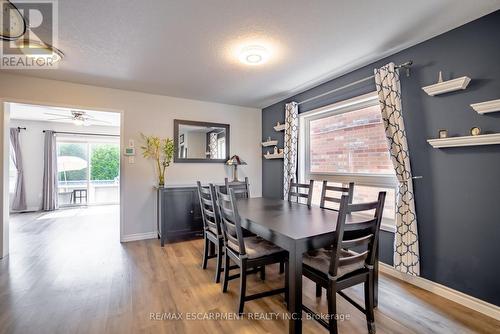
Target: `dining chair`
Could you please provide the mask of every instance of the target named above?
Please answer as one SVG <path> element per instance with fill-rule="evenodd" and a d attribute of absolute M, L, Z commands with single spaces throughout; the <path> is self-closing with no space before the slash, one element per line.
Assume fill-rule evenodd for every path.
<path fill-rule="evenodd" d="M 287 300 L 288 295 L 287 276 L 285 280 L 285 287 L 251 295 L 246 296 L 246 291 L 247 275 L 251 273 L 259 271 L 262 273 L 266 265 L 278 263 L 282 262 L 287 263 L 288 253 L 283 249 L 264 239 L 254 236 L 244 238 L 241 223 L 241 219 L 238 213 L 235 194 L 234 190 L 230 188 L 228 195 L 217 190 L 217 197 L 221 219 L 222 228 L 224 240 L 224 273 L 222 287 L 222 292 L 227 292 L 229 279 L 230 280 L 240 277 L 240 284 L 238 313 L 242 315 L 244 308 L 244 302 L 281 293 L 285 293 L 285 300 Z M 240 274 L 229 275 L 230 269 L 230 259 L 239 267 Z M 253 270 L 248 270 L 248 268 L 253 268 Z"/>
<path fill-rule="evenodd" d="M 338 333 L 337 320 L 336 297 L 337 293 L 366 315 L 368 333 L 375 333 L 374 312 L 374 267 L 376 259 L 376 251 L 378 244 L 379 233 L 386 193 L 380 192 L 377 201 L 368 203 L 350 204 L 348 195 L 343 195 L 341 199 L 334 240 L 331 250 L 320 250 L 314 255 L 306 253 L 303 258 L 303 275 L 321 286 L 327 290 L 328 317 L 329 321 L 326 321 L 307 306 L 303 305 L 303 309 L 332 333 Z M 364 283 L 364 296 L 365 304 L 364 308 L 342 292 L 345 288 Z M 346 217 L 354 213 L 365 212 L 358 217 L 365 217 L 366 211 L 376 210 L 371 218 L 354 223 L 346 224 Z M 355 232 L 357 237 L 353 239 L 345 239 L 345 232 Z"/>
<path fill-rule="evenodd" d="M 203 233 L 204 241 L 204 250 L 203 255 L 202 268 L 206 270 L 208 260 L 212 258 L 216 258 L 215 282 L 219 284 L 222 269 L 223 251 L 223 236 L 220 224 L 218 209 L 215 196 L 216 196 L 214 184 L 203 187 L 199 181 L 197 181 L 197 185 L 203 223 L 204 229 Z M 216 250 L 216 254 L 210 254 L 210 250 L 212 249 L 212 245 Z"/>
<path fill-rule="evenodd" d="M 314 181 L 312 180 L 309 181 L 309 184 L 305 184 L 299 183 L 294 182 L 294 179 L 291 179 L 289 185 L 288 197 L 288 201 L 292 201 L 292 197 L 295 197 L 295 202 L 300 203 L 301 203 L 300 199 L 305 198 L 307 202 L 306 204 L 310 206 L 311 205 L 313 192 Z M 299 190 L 304 189 L 308 192 L 304 193 Z"/>
<path fill-rule="evenodd" d="M 248 176 L 247 178 L 246 176 L 244 181 L 229 181 L 228 178 L 225 178 L 225 183 L 226 191 L 228 194 L 228 189 L 233 189 L 235 193 L 236 198 L 250 198 L 249 183 Z"/>
<path fill-rule="evenodd" d="M 344 194 L 348 196 L 348 203 L 351 204 L 353 199 L 354 187 L 354 182 L 349 182 L 348 187 L 344 187 L 332 186 L 328 185 L 328 181 L 324 180 L 322 185 L 322 189 L 320 203 L 320 207 L 326 209 L 334 210 L 335 211 L 339 211 L 339 209 L 334 208 L 330 206 L 326 206 L 327 203 L 335 203 L 340 205 L 341 197 L 334 197 L 328 192 L 333 192 L 340 193 L 340 196 Z"/>
<path fill-rule="evenodd" d="M 348 187 L 344 187 L 334 186 L 328 185 L 328 181 L 324 180 L 322 184 L 322 188 L 320 202 L 320 206 L 322 209 L 326 209 L 335 211 L 339 211 L 339 209 L 327 204 L 334 203 L 340 207 L 341 195 L 348 195 L 348 203 L 351 204 L 353 199 L 354 187 L 354 182 L 349 183 Z M 316 297 L 321 297 L 322 293 L 322 289 L 320 285 L 316 283 Z M 335 193 L 339 194 L 340 192 L 340 197 L 334 197 Z M 331 246 L 328 246 L 323 249 L 329 250 Z"/>

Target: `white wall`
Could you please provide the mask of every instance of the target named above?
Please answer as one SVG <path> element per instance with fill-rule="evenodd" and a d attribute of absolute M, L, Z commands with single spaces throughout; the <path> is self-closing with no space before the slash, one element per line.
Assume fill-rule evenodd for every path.
<path fill-rule="evenodd" d="M 153 162 L 143 159 L 138 148 L 141 133 L 173 137 L 173 119 L 195 120 L 230 124 L 230 153 L 240 155 L 249 164 L 239 169 L 240 177 L 248 176 L 251 181 L 251 196 L 261 196 L 262 162 L 260 143 L 261 139 L 261 110 L 257 109 L 163 96 L 71 83 L 0 73 L 0 97 L 6 101 L 15 102 L 19 100 L 41 104 L 78 107 L 95 110 L 123 110 L 122 146 L 131 139 L 136 140 L 137 154 L 134 164 L 129 164 L 127 159 L 122 158 L 123 226 L 122 237 L 155 231 L 154 191 L 153 187 L 156 183 Z M 166 175 L 166 184 L 194 184 L 197 179 L 203 182 L 223 182 L 224 177 L 230 176 L 230 169 L 222 164 L 177 163 L 168 168 Z"/>
<path fill-rule="evenodd" d="M 20 131 L 20 143 L 24 166 L 23 166 L 27 206 L 28 211 L 36 211 L 41 209 L 42 195 L 44 147 L 44 137 L 43 130 L 66 131 L 70 132 L 89 133 L 110 134 L 119 135 L 120 130 L 118 127 L 102 126 L 78 126 L 68 123 L 62 123 L 38 121 L 20 120 L 10 119 L 10 127 L 25 127 L 28 129 Z"/>

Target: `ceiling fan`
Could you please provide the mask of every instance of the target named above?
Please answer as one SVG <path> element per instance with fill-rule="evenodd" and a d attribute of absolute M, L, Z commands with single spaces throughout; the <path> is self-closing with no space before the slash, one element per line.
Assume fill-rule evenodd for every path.
<path fill-rule="evenodd" d="M 111 124 L 110 122 L 102 120 L 97 119 L 93 116 L 87 115 L 85 111 L 79 111 L 71 110 L 71 115 L 65 115 L 53 113 L 45 113 L 45 115 L 58 116 L 58 118 L 49 119 L 46 121 L 53 121 L 72 120 L 73 124 L 79 126 L 87 126 L 91 124 L 89 123 L 96 123 Z"/>

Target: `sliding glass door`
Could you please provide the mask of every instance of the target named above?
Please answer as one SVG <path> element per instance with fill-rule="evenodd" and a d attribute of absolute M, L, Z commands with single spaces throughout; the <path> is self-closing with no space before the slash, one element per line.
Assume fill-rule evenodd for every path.
<path fill-rule="evenodd" d="M 119 170 L 120 168 L 119 141 L 118 137 L 57 135 L 57 142 L 58 166 L 58 186 L 59 204 L 61 207 L 68 206 L 76 206 L 98 204 L 115 204 L 119 203 Z"/>

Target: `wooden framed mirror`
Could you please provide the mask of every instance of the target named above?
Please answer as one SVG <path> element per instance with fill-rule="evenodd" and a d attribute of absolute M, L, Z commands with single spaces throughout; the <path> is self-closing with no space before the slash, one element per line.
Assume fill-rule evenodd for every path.
<path fill-rule="evenodd" d="M 174 163 L 225 163 L 229 158 L 230 154 L 229 150 L 230 144 L 230 128 L 229 124 L 216 123 L 184 120 L 176 120 L 174 122 Z"/>

